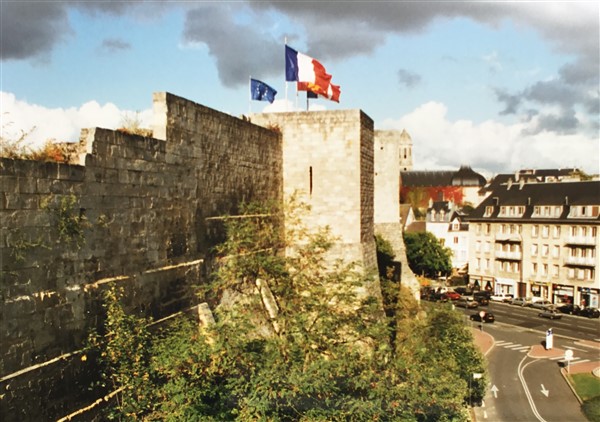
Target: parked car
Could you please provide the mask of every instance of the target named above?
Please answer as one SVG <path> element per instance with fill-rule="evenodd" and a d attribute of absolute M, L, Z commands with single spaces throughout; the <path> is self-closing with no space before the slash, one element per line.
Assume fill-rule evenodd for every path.
<path fill-rule="evenodd" d="M 463 296 L 454 302 L 455 306 L 459 307 L 470 308 L 477 308 L 480 304 L 472 298 L 473 297 Z"/>
<path fill-rule="evenodd" d="M 530 304 L 529 306 L 538 309 L 545 309 L 553 303 L 547 300 L 539 300 Z"/>
<path fill-rule="evenodd" d="M 486 311 L 481 311 L 470 315 L 470 320 L 473 321 L 480 322 L 482 321 L 481 312 L 483 312 L 483 322 L 488 323 L 493 323 L 495 320 L 494 314 Z"/>
<path fill-rule="evenodd" d="M 562 313 L 561 313 L 557 310 L 553 308 L 549 308 L 545 309 L 537 315 L 540 317 L 548 318 L 553 320 L 555 319 L 559 319 L 562 317 Z"/>
<path fill-rule="evenodd" d="M 447 291 L 445 294 L 446 298 L 453 301 L 457 300 L 461 298 L 461 295 L 458 293 L 454 291 Z"/>
<path fill-rule="evenodd" d="M 481 305 L 488 305 L 489 303 L 489 299 L 491 295 L 490 292 L 486 291 L 482 291 L 478 292 L 475 292 L 473 295 L 474 300 L 476 301 Z"/>
<path fill-rule="evenodd" d="M 575 315 L 579 315 L 581 311 L 581 309 L 578 305 L 572 304 L 563 304 L 558 306 L 557 305 L 557 310 L 562 313 L 566 314 Z"/>
<path fill-rule="evenodd" d="M 513 297 L 513 295 L 512 295 L 501 293 L 493 295 L 491 295 L 490 298 L 493 301 L 508 302 L 512 301 Z"/>
<path fill-rule="evenodd" d="M 510 304 L 524 307 L 522 306 L 527 306 L 531 304 L 532 302 L 530 297 L 518 297 L 513 299 L 512 299 Z"/>
<path fill-rule="evenodd" d="M 477 292 L 473 293 L 473 299 L 475 299 L 481 305 L 488 305 L 490 302 L 490 298 L 492 294 L 486 290 L 484 290 Z"/>
<path fill-rule="evenodd" d="M 580 310 L 579 314 L 580 316 L 584 316 L 590 318 L 600 318 L 600 310 L 596 308 L 591 307 L 587 307 Z"/>

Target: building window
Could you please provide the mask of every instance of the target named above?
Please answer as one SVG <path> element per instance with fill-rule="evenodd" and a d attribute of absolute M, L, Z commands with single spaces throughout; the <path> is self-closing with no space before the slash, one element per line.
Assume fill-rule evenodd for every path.
<path fill-rule="evenodd" d="M 562 207 L 560 206 L 555 206 L 554 209 L 554 216 L 559 218 L 562 213 Z"/>
<path fill-rule="evenodd" d="M 549 252 L 549 245 L 545 244 L 543 245 L 542 246 L 542 255 L 543 257 L 547 257 Z"/>
<path fill-rule="evenodd" d="M 553 229 L 553 237 L 555 238 L 559 238 L 560 236 L 560 226 L 554 226 Z"/>
<path fill-rule="evenodd" d="M 557 265 L 553 265 L 552 268 L 552 276 L 554 277 L 558 277 L 559 275 L 559 266 Z"/>
<path fill-rule="evenodd" d="M 537 275 L 538 269 L 538 264 L 534 262 L 533 264 L 532 262 L 532 273 L 533 275 Z"/>
<path fill-rule="evenodd" d="M 545 264 L 545 262 L 542 266 L 542 276 L 547 276 L 548 274 L 548 264 Z"/>
<path fill-rule="evenodd" d="M 568 271 L 568 278 L 572 278 L 571 279 L 575 278 L 575 269 L 573 268 L 569 268 Z"/>
<path fill-rule="evenodd" d="M 453 241 L 455 245 L 459 243 L 459 241 L 458 236 L 454 236 L 454 237 Z"/>
<path fill-rule="evenodd" d="M 531 255 L 533 256 L 537 256 L 538 252 L 538 244 L 532 244 L 531 247 Z"/>
<path fill-rule="evenodd" d="M 549 236 L 549 227 L 548 225 L 544 225 L 543 227 L 542 225 L 542 237 L 544 238 L 548 238 Z"/>
<path fill-rule="evenodd" d="M 554 258 L 558 258 L 560 255 L 560 246 L 556 245 L 553 245 L 553 249 L 552 256 Z"/>
<path fill-rule="evenodd" d="M 476 258 L 476 263 L 475 261 L 476 267 L 476 269 L 480 269 L 481 267 L 481 260 L 480 258 Z"/>
<path fill-rule="evenodd" d="M 475 250 L 476 252 L 480 252 L 481 248 L 481 241 L 476 241 L 475 246 Z"/>
<path fill-rule="evenodd" d="M 596 227 L 592 227 L 591 230 L 591 237 L 596 238 L 597 236 L 597 229 Z"/>
<path fill-rule="evenodd" d="M 532 228 L 532 237 L 537 237 L 539 232 L 539 226 L 537 225 L 533 225 Z"/>
<path fill-rule="evenodd" d="M 485 223 L 485 234 L 490 234 L 491 230 L 491 224 L 487 223 L 486 225 Z"/>
<path fill-rule="evenodd" d="M 493 210 L 493 206 L 486 206 L 485 210 L 484 217 L 488 217 L 492 215 Z"/>
<path fill-rule="evenodd" d="M 481 223 L 478 223 L 476 226 L 476 234 L 480 234 L 481 232 Z"/>
<path fill-rule="evenodd" d="M 570 230 L 571 232 L 571 236 L 577 236 L 578 232 L 578 230 L 577 226 L 571 226 Z"/>
<path fill-rule="evenodd" d="M 491 247 L 491 243 L 490 241 L 486 241 L 484 248 L 484 252 L 488 253 L 489 251 L 490 253 Z"/>

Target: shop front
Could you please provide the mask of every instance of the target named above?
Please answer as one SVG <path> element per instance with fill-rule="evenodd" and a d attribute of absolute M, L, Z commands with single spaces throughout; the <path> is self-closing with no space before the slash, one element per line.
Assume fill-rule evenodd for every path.
<path fill-rule="evenodd" d="M 550 297 L 549 293 L 550 287 L 549 283 L 533 282 L 531 285 L 531 296 L 535 298 L 545 299 L 546 300 L 550 300 Z"/>
<path fill-rule="evenodd" d="M 599 308 L 599 303 L 600 289 L 592 288 L 578 287 L 579 297 L 579 306 L 584 307 L 590 307 Z"/>
<path fill-rule="evenodd" d="M 497 277 L 495 280 L 495 294 L 503 294 L 516 296 L 517 290 L 517 280 L 515 280 L 508 278 Z"/>
<path fill-rule="evenodd" d="M 573 286 L 562 285 L 558 284 L 553 284 L 553 298 L 552 302 L 556 304 L 570 304 L 575 303 L 575 299 L 574 294 L 575 290 Z"/>

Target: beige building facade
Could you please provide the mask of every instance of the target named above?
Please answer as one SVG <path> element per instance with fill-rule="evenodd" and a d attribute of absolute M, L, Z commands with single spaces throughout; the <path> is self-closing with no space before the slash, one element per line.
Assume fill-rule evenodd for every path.
<path fill-rule="evenodd" d="M 516 297 L 536 297 L 548 300 L 555 304 L 572 303 L 582 306 L 599 307 L 600 284 L 599 269 L 600 230 L 600 181 L 584 182 L 536 183 L 507 184 L 494 191 L 470 216 L 469 235 L 469 282 L 496 293 L 510 294 Z"/>

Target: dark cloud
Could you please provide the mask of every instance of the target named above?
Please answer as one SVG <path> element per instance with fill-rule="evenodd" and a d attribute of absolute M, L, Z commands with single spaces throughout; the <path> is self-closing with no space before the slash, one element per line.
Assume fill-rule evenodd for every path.
<path fill-rule="evenodd" d="M 523 132 L 524 135 L 534 135 L 544 131 L 557 133 L 563 135 L 574 134 L 580 125 L 580 122 L 575 115 L 574 110 L 567 110 L 559 113 L 555 113 L 541 114 L 537 116 L 536 124 L 527 128 Z"/>
<path fill-rule="evenodd" d="M 421 76 L 413 72 L 411 72 L 405 69 L 399 69 L 397 73 L 398 74 L 399 82 L 406 87 L 411 88 L 417 85 L 421 82 Z"/>
<path fill-rule="evenodd" d="M 65 7 L 62 3 L 48 2 L 35 3 L 25 2 L 0 2 L 0 56 L 2 60 L 17 60 L 49 56 L 51 51 L 55 44 L 65 39 L 71 32 Z"/>
<path fill-rule="evenodd" d="M 249 74 L 259 77 L 267 77 L 279 74 L 282 57 L 282 42 L 268 31 L 279 23 L 274 11 L 281 13 L 304 29 L 306 46 L 303 52 L 333 65 L 335 61 L 358 55 L 368 55 L 384 44 L 389 36 L 420 33 L 440 19 L 465 18 L 494 28 L 509 19 L 517 26 L 532 28 L 549 41 L 551 46 L 572 56 L 574 60 L 562 67 L 555 80 L 535 83 L 519 92 L 495 91 L 498 101 L 505 105 L 500 114 L 517 114 L 521 107 L 542 114 L 545 106 L 553 106 L 559 113 L 537 120 L 556 130 L 571 130 L 576 121 L 575 110 L 593 113 L 598 110 L 599 63 L 600 59 L 598 14 L 600 5 L 592 2 L 557 2 L 551 7 L 542 2 L 404 1 L 299 1 L 261 0 L 242 2 L 179 2 L 166 0 L 96 1 L 41 1 L 34 2 L 1 2 L 1 59 L 24 60 L 50 54 L 54 45 L 71 35 L 67 11 L 70 7 L 85 13 L 119 15 L 127 13 L 137 18 L 159 16 L 165 8 L 182 8 L 185 14 L 183 41 L 206 45 L 217 66 L 222 84 L 231 87 L 246 83 Z M 401 68 L 398 74 L 399 82 L 409 86 L 419 82 L 419 76 Z M 112 50 L 128 48 L 115 40 L 108 40 L 104 47 Z M 597 113 L 588 118 L 594 125 L 598 120 Z M 298 34 L 289 33 L 290 40 Z M 241 13 L 245 18 L 236 19 Z"/>
<path fill-rule="evenodd" d="M 105 39 L 102 43 L 100 47 L 102 51 L 115 52 L 127 50 L 131 49 L 131 45 L 128 43 L 120 39 L 111 38 L 109 39 Z"/>
<path fill-rule="evenodd" d="M 504 115 L 515 114 L 518 112 L 518 108 L 521 104 L 522 100 L 520 95 L 512 95 L 504 90 L 498 88 L 494 90 L 497 100 L 505 104 L 505 109 L 500 112 L 500 115 Z"/>
<path fill-rule="evenodd" d="M 192 43 L 202 43 L 207 46 L 211 55 L 215 58 L 220 78 L 225 86 L 234 86 L 246 83 L 250 75 L 262 78 L 266 75 L 272 75 L 278 69 L 280 73 L 284 56 L 284 52 L 281 40 L 274 40 L 270 35 L 254 30 L 254 26 L 237 24 L 234 20 L 231 11 L 226 3 L 208 5 L 189 11 L 186 17 L 183 36 L 186 41 Z"/>

